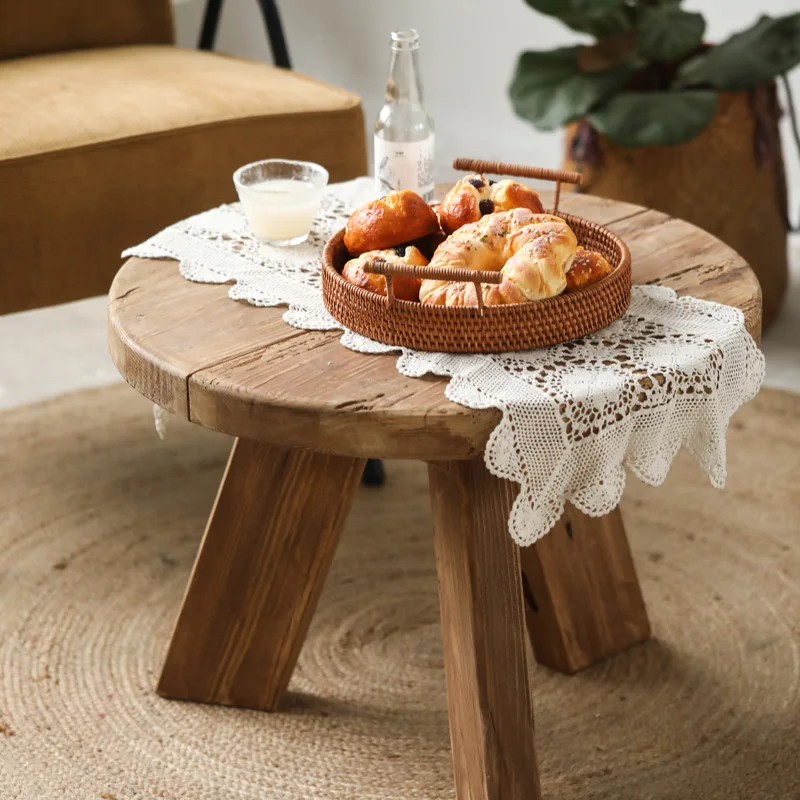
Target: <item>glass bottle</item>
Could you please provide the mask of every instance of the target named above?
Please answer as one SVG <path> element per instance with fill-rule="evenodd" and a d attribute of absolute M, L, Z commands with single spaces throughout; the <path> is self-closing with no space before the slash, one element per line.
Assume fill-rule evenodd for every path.
<path fill-rule="evenodd" d="M 430 202 L 434 199 L 434 123 L 422 105 L 422 88 L 418 65 L 419 36 L 415 29 L 391 32 L 391 57 L 384 104 L 379 113 L 374 126 L 374 171 L 377 193 L 382 197 L 392 190 L 411 189 Z"/>

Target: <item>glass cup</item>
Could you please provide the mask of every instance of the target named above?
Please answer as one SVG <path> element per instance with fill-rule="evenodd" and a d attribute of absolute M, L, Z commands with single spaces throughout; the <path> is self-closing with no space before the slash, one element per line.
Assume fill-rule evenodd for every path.
<path fill-rule="evenodd" d="M 258 240 L 272 245 L 287 246 L 300 244 L 307 239 L 329 178 L 327 170 L 316 163 L 279 159 L 267 159 L 243 166 L 234 173 L 233 180 L 252 233 Z"/>

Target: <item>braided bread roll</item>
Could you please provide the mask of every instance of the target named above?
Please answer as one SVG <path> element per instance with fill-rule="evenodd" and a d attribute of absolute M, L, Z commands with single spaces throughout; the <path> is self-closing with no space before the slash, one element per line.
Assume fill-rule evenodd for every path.
<path fill-rule="evenodd" d="M 438 247 L 429 266 L 501 271 L 504 279 L 501 284 L 481 284 L 484 305 L 495 305 L 528 302 L 561 294 L 567 286 L 566 275 L 572 264 L 578 246 L 575 234 L 562 218 L 545 214 L 536 214 L 527 209 L 518 208 L 511 211 L 488 215 L 477 222 L 463 226 Z M 471 283 L 424 280 L 420 288 L 420 300 L 423 304 L 451 306 L 477 306 L 475 286 Z"/>

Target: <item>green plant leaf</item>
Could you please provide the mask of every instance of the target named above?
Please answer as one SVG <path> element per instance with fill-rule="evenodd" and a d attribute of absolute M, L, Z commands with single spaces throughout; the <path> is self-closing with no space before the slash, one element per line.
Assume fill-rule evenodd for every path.
<path fill-rule="evenodd" d="M 680 68 L 677 85 L 686 86 L 710 85 L 723 90 L 742 91 L 787 72 L 800 62 L 800 12 L 778 18 L 763 17 L 751 28 L 735 35 L 725 42 L 692 59 Z"/>
<path fill-rule="evenodd" d="M 624 0 L 524 0 L 528 5 L 535 10 L 558 19 L 573 30 L 591 34 L 599 38 L 626 32 L 633 27 L 633 11 Z"/>
<path fill-rule="evenodd" d="M 531 122 L 542 130 L 552 130 L 583 116 L 593 107 L 622 87 L 630 74 L 630 67 L 624 64 L 599 72 L 581 72 L 578 66 L 578 58 L 582 48 L 578 46 L 541 52 L 529 51 L 520 55 L 509 90 L 510 99 L 517 115 Z"/>
<path fill-rule="evenodd" d="M 667 62 L 677 60 L 700 47 L 705 29 L 705 21 L 702 14 L 684 11 L 675 3 L 658 7 L 649 7 L 642 9 L 637 24 L 639 39 L 638 45 L 641 53 L 655 60 Z"/>
<path fill-rule="evenodd" d="M 623 93 L 614 97 L 600 108 L 589 114 L 589 119 L 597 130 L 621 146 L 630 147 L 640 147 L 656 145 L 677 145 L 692 140 L 713 120 L 716 111 L 718 95 L 714 90 L 697 91 L 632 93 Z"/>

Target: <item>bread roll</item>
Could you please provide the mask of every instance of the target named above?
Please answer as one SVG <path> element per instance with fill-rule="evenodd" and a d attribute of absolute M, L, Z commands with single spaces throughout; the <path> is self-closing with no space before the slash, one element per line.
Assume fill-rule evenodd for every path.
<path fill-rule="evenodd" d="M 442 228 L 447 234 L 451 234 L 465 225 L 476 222 L 487 214 L 508 211 L 518 208 L 526 208 L 535 213 L 543 213 L 543 207 L 537 193 L 528 186 L 509 179 L 495 181 L 486 179 L 483 175 L 475 174 L 461 179 L 446 195 L 439 210 L 439 216 Z"/>
<path fill-rule="evenodd" d="M 597 282 L 614 270 L 603 255 L 594 251 L 588 251 L 579 246 L 571 268 L 567 275 L 567 292 L 573 292 Z"/>
<path fill-rule="evenodd" d="M 577 240 L 575 234 L 563 219 L 552 215 L 536 214 L 526 209 L 516 209 L 512 211 L 488 215 L 478 222 L 464 226 L 446 240 L 435 253 L 430 266 L 501 271 L 504 279 L 501 284 L 481 284 L 483 302 L 487 305 L 518 303 L 547 298 L 563 293 L 567 283 L 566 276 L 577 251 Z M 420 289 L 420 299 L 423 304 L 453 306 L 477 306 L 474 284 L 470 283 L 424 280 Z"/>
<path fill-rule="evenodd" d="M 358 256 L 367 252 L 387 249 L 422 238 L 439 231 L 439 223 L 436 215 L 430 205 L 421 197 L 412 191 L 406 190 L 389 193 L 383 198 L 369 202 L 357 210 L 350 216 L 345 229 L 344 243 L 351 256 Z"/>
<path fill-rule="evenodd" d="M 342 271 L 343 278 L 354 285 L 359 286 L 377 294 L 386 295 L 386 278 L 382 275 L 372 274 L 364 272 L 364 265 L 379 257 L 391 264 L 404 264 L 418 266 L 426 266 L 428 262 L 424 255 L 414 246 L 392 250 L 371 251 L 347 262 Z M 393 281 L 393 290 L 396 298 L 411 301 L 418 301 L 421 282 L 418 278 L 400 276 L 394 276 Z"/>

